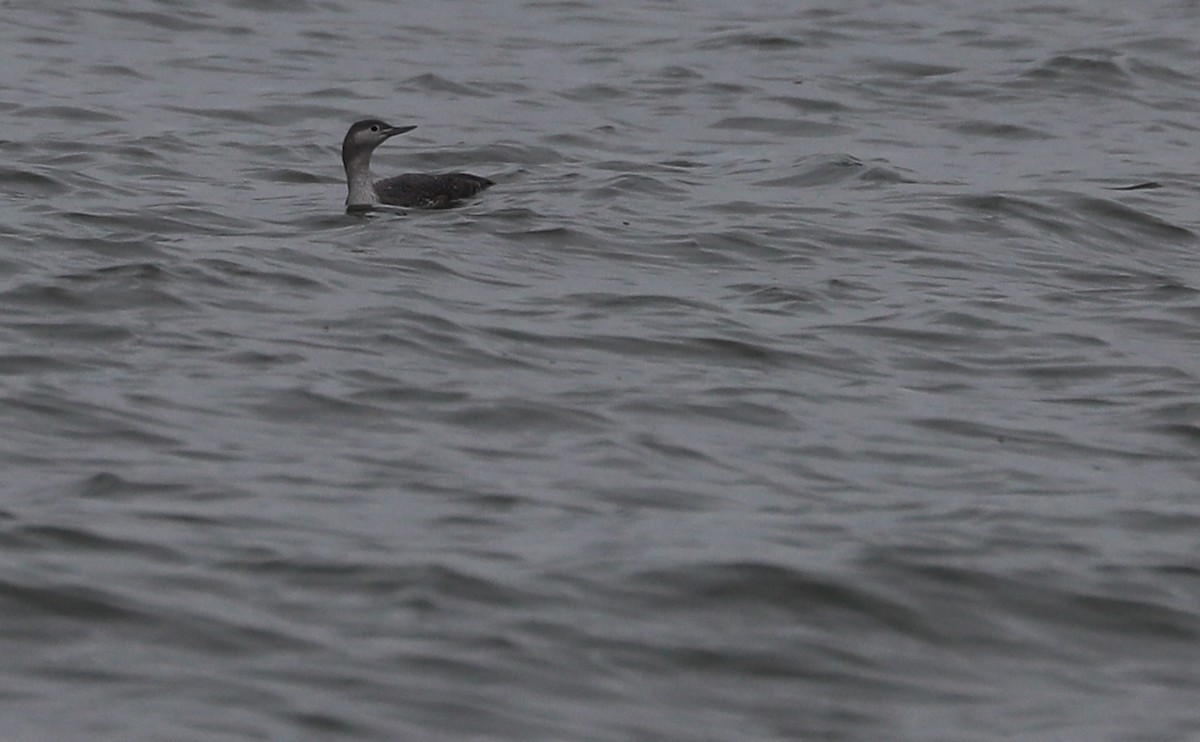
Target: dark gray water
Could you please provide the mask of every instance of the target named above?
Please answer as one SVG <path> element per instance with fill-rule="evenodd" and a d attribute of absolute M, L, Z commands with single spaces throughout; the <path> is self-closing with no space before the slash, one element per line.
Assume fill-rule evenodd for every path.
<path fill-rule="evenodd" d="M 0 236 L 0 737 L 21 742 L 68 740 L 1182 740 L 1200 737 L 1200 250 L 1197 237 L 1200 35 L 1195 2 L 655 2 L 167 2 L 111 0 L 73 9 L 18 1 L 0 8 Z M 338 147 L 348 124 L 367 115 L 420 127 L 378 151 L 375 172 L 469 170 L 499 184 L 457 210 L 346 216 Z"/>

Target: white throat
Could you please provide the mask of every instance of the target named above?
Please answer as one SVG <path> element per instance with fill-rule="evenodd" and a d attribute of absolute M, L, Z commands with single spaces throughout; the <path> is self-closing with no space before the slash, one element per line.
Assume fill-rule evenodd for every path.
<path fill-rule="evenodd" d="M 370 206 L 380 202 L 374 186 L 370 171 L 370 152 L 358 154 L 344 163 L 346 173 L 348 189 L 347 206 Z"/>

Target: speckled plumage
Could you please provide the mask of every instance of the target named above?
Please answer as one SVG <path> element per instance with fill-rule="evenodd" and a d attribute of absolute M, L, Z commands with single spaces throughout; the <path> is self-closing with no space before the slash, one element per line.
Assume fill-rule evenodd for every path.
<path fill-rule="evenodd" d="M 421 173 L 404 174 L 374 182 L 370 173 L 370 158 L 376 147 L 392 136 L 412 130 L 414 126 L 394 127 L 378 119 L 368 119 L 354 123 L 350 128 L 343 142 L 342 155 L 348 186 L 347 209 L 352 211 L 367 210 L 377 204 L 422 208 L 446 208 L 461 200 L 475 195 L 494 184 L 490 179 L 466 173 L 427 174 Z"/>
<path fill-rule="evenodd" d="M 465 173 L 427 174 L 409 173 L 381 180 L 373 183 L 381 203 L 402 206 L 433 208 L 445 207 L 456 201 L 473 196 L 495 183 L 487 178 Z"/>

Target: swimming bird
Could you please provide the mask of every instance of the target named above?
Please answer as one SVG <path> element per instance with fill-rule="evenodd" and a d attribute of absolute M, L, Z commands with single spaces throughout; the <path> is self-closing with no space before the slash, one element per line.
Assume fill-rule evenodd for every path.
<path fill-rule="evenodd" d="M 466 173 L 446 173 L 442 174 L 408 173 L 374 182 L 370 173 L 370 161 L 373 151 L 390 137 L 413 130 L 416 126 L 392 126 L 378 119 L 367 119 L 354 123 L 349 129 L 342 144 L 342 157 L 348 185 L 347 211 L 365 211 L 378 204 L 408 207 L 433 208 L 445 208 L 463 199 L 473 196 L 494 184 L 490 179 Z"/>

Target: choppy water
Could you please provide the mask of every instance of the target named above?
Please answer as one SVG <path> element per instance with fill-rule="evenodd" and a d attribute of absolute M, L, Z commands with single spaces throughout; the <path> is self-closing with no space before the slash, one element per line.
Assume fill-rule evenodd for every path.
<path fill-rule="evenodd" d="M 1195 2 L 653 2 L 167 2 L 112 0 L 69 8 L 14 1 L 1 8 L 0 249 L 0 727 L 5 740 L 1181 740 L 1200 736 L 1200 240 L 1196 239 L 1200 41 Z M 375 172 L 466 169 L 498 180 L 484 196 L 452 211 L 347 216 L 337 147 L 348 123 L 367 114 L 420 127 L 379 150 Z"/>

